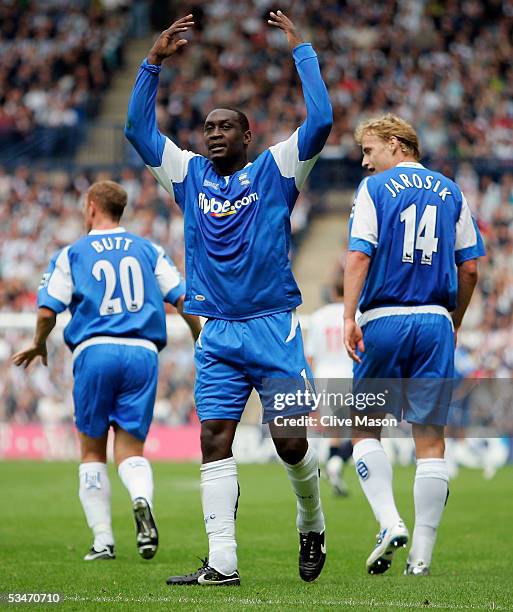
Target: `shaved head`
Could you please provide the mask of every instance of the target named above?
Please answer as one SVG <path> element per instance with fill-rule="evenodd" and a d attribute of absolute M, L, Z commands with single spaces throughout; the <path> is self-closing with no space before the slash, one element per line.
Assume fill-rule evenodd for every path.
<path fill-rule="evenodd" d="M 223 106 L 212 110 L 206 118 L 205 123 L 209 120 L 214 113 L 218 113 L 226 111 L 235 114 L 243 132 L 247 132 L 250 128 L 249 121 L 247 117 L 243 112 L 236 108 L 227 106 Z"/>

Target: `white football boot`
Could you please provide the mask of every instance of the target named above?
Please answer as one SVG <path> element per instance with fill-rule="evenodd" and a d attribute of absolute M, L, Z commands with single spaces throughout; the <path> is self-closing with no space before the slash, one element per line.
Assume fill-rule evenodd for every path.
<path fill-rule="evenodd" d="M 392 563 L 394 553 L 400 548 L 405 548 L 409 539 L 409 532 L 402 520 L 392 527 L 383 529 L 377 536 L 376 546 L 366 561 L 367 572 L 370 574 L 381 574 L 387 571 L 390 567 Z"/>

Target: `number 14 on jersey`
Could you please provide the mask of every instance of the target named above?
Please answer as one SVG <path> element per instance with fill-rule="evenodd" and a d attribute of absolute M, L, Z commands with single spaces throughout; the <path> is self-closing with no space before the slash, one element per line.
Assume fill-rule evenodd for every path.
<path fill-rule="evenodd" d="M 417 207 L 413 203 L 400 214 L 400 222 L 405 224 L 402 261 L 405 263 L 414 263 L 414 251 L 419 250 L 422 252 L 421 257 L 421 264 L 431 265 L 433 254 L 437 252 L 438 242 L 438 238 L 435 237 L 436 225 L 437 207 L 432 205 L 427 205 L 417 226 Z"/>

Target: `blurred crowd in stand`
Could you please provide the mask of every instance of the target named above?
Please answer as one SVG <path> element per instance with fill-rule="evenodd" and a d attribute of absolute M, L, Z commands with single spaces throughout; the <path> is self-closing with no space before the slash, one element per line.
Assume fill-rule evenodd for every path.
<path fill-rule="evenodd" d="M 131 22 L 129 8 L 130 2 L 94 2 L 86 0 L 67 1 L 63 0 L 6 1 L 0 2 L 0 159 L 12 159 L 71 158 L 83 140 L 85 122 L 98 114 L 102 96 L 110 82 L 113 72 L 121 66 L 123 59 L 122 50 Z"/>
<path fill-rule="evenodd" d="M 276 8 L 273 0 L 210 0 L 191 0 L 185 4 L 140 0 L 77 0 L 68 3 L 63 0 L 7 1 L 0 4 L 0 135 L 13 155 L 18 147 L 35 158 L 73 153 L 85 118 L 94 117 L 112 74 L 122 63 L 122 49 L 127 37 L 147 34 L 150 20 L 153 28 L 163 28 L 187 9 L 193 12 L 197 26 L 188 34 L 192 43 L 163 67 L 158 96 L 158 115 L 161 128 L 186 148 L 201 149 L 201 126 L 208 110 L 223 103 L 242 107 L 250 118 L 256 152 L 288 135 L 305 115 L 302 98 L 298 93 L 298 80 L 283 33 L 267 25 L 268 12 Z M 312 41 L 319 55 L 324 76 L 334 105 L 335 123 L 323 156 L 356 158 L 358 154 L 351 136 L 359 119 L 389 110 L 399 113 L 418 127 L 426 156 L 440 158 L 496 158 L 509 163 L 513 157 L 513 0 L 386 0 L 370 3 L 353 0 L 310 0 L 306 2 L 281 1 L 280 7 L 297 22 L 306 40 Z"/>
<path fill-rule="evenodd" d="M 390 110 L 411 121 L 418 128 L 425 156 L 438 158 L 493 157 L 508 161 L 513 159 L 513 9 L 512 0 L 416 0 L 384 0 L 380 2 L 362 2 L 358 0 L 310 0 L 304 3 L 285 0 L 279 6 L 301 26 L 305 40 L 312 41 L 320 59 L 323 75 L 333 101 L 335 122 L 323 156 L 359 157 L 352 138 L 354 127 L 363 118 Z M 163 66 L 158 97 L 160 125 L 183 145 L 195 149 L 201 146 L 202 119 L 211 108 L 223 102 L 243 108 L 248 114 L 253 132 L 256 151 L 281 139 L 297 126 L 304 113 L 303 101 L 297 90 L 298 80 L 283 33 L 267 25 L 268 12 L 277 8 L 274 0 L 210 0 L 189 2 L 197 24 L 190 36 L 191 42 L 183 52 Z"/>

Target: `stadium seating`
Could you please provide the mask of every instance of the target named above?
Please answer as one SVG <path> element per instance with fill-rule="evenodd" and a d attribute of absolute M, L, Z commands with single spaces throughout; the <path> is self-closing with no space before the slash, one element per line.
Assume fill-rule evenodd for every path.
<path fill-rule="evenodd" d="M 12 162 L 18 159 L 71 158 L 83 140 L 86 122 L 98 113 L 103 91 L 108 87 L 112 74 L 122 63 L 122 50 L 130 25 L 129 3 L 117 3 L 125 6 L 106 10 L 100 4 L 87 1 L 71 3 L 60 0 L 47 0 L 43 2 L 3 2 L 0 6 L 0 142 L 0 160 Z"/>
<path fill-rule="evenodd" d="M 372 3 L 331 0 L 311 0 L 303 3 L 282 2 L 284 11 L 289 6 L 297 21 L 304 26 L 305 39 L 313 41 L 320 56 L 323 72 L 333 102 L 335 119 L 325 155 L 358 159 L 360 153 L 354 146 L 352 134 L 359 119 L 389 110 L 398 113 L 418 127 L 425 154 L 432 158 L 492 157 L 507 161 L 513 160 L 513 77 L 510 59 L 513 52 L 513 27 L 506 3 L 454 1 L 449 3 L 399 2 L 392 0 Z M 296 94 L 297 82 L 291 62 L 285 61 L 288 51 L 284 39 L 266 24 L 267 14 L 275 5 L 267 0 L 261 2 L 214 0 L 208 3 L 196 3 L 195 16 L 198 26 L 186 53 L 164 67 L 159 95 L 159 113 L 162 127 L 192 149 L 201 142 L 202 117 L 220 100 L 220 91 L 228 104 L 243 106 L 251 120 L 257 150 L 274 142 L 296 125 L 303 115 L 303 107 Z"/>

